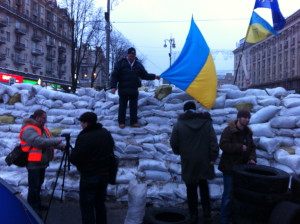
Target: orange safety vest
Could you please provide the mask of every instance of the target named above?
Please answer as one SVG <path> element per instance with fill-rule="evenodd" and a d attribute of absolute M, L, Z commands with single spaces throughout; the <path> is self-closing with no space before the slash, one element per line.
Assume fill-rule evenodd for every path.
<path fill-rule="evenodd" d="M 27 152 L 28 152 L 28 161 L 33 161 L 38 162 L 42 160 L 42 154 L 43 150 L 40 148 L 32 147 L 26 142 L 22 140 L 22 135 L 26 128 L 31 127 L 35 129 L 40 136 L 42 136 L 42 131 L 37 126 L 31 125 L 27 125 L 22 128 L 22 129 L 19 136 L 20 140 L 20 143 L 22 151 Z M 49 138 L 51 137 L 51 135 L 49 131 L 45 126 L 44 129 Z M 53 149 L 52 150 L 52 159 L 54 155 Z"/>

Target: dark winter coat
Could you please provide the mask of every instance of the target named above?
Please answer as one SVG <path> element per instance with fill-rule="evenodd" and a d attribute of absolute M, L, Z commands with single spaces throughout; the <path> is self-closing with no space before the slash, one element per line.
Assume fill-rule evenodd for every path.
<path fill-rule="evenodd" d="M 137 95 L 138 93 L 138 88 L 141 87 L 141 80 L 139 79 L 150 80 L 154 80 L 156 76 L 153 74 L 148 74 L 143 65 L 139 62 L 137 58 L 135 60 L 133 64 L 133 66 L 131 66 L 126 57 L 117 62 L 112 73 L 111 78 L 111 88 L 118 88 L 118 91 L 119 95 Z"/>
<path fill-rule="evenodd" d="M 245 153 L 242 149 L 244 142 L 244 138 L 242 133 L 237 127 L 237 121 L 231 121 L 227 127 L 224 130 L 221 135 L 220 142 L 220 147 L 223 152 L 222 153 L 221 158 L 218 169 L 226 174 L 231 174 L 231 170 L 234 165 L 242 164 L 246 164 L 250 160 L 256 161 L 256 147 L 253 141 L 253 134 L 250 128 L 246 126 L 246 135 L 247 147 L 248 149 Z"/>
<path fill-rule="evenodd" d="M 180 115 L 176 124 L 174 125 L 170 140 L 170 144 L 174 153 L 180 155 L 181 159 L 182 175 L 183 180 L 188 184 L 198 183 L 200 179 L 211 179 L 215 177 L 214 166 L 209 163 L 217 159 L 219 151 L 217 139 L 212 123 L 209 113 L 198 113 L 188 112 Z"/>
<path fill-rule="evenodd" d="M 111 135 L 100 123 L 94 125 L 88 126 L 81 131 L 76 139 L 75 146 L 70 155 L 70 162 L 75 165 L 82 176 L 88 177 L 100 174 L 108 173 L 109 159 L 109 155 L 113 152 L 114 146 L 114 141 Z"/>

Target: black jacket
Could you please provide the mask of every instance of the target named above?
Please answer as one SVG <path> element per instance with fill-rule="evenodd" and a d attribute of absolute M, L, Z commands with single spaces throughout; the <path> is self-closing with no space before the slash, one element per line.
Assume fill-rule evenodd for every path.
<path fill-rule="evenodd" d="M 211 118 L 209 113 L 197 113 L 187 112 L 180 115 L 177 122 L 174 126 L 172 132 L 170 140 L 170 144 L 172 148 L 173 152 L 181 157 L 182 177 L 186 184 L 193 184 L 198 183 L 202 179 L 211 179 L 215 177 L 214 166 L 209 163 L 213 162 L 217 159 L 219 151 L 217 138 L 212 124 Z"/>
<path fill-rule="evenodd" d="M 119 95 L 133 95 L 138 94 L 138 88 L 141 87 L 141 80 L 139 79 L 150 80 L 154 80 L 156 76 L 153 74 L 148 74 L 143 65 L 139 62 L 137 58 L 136 58 L 134 63 L 132 67 L 131 66 L 127 59 L 128 58 L 123 58 L 118 62 L 116 63 L 113 71 L 111 77 L 111 88 L 118 88 L 118 91 Z"/>
<path fill-rule="evenodd" d="M 76 140 L 75 146 L 70 155 L 70 162 L 76 166 L 81 175 L 86 176 L 92 176 L 96 174 L 103 173 L 107 173 L 110 159 L 108 159 L 110 154 L 113 153 L 114 145 L 114 141 L 111 135 L 102 125 L 98 123 L 92 126 L 88 126 L 81 131 Z"/>

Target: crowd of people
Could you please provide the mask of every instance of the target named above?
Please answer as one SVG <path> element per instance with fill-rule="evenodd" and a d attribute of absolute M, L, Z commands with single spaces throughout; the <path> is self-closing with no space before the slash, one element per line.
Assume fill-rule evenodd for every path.
<path fill-rule="evenodd" d="M 199 189 L 204 219 L 211 219 L 210 196 L 208 182 L 215 177 L 214 165 L 221 149 L 222 153 L 218 169 L 223 173 L 224 190 L 220 210 L 221 215 L 220 224 L 226 224 L 232 221 L 231 203 L 233 198 L 232 174 L 231 170 L 234 165 L 243 164 L 256 164 L 255 146 L 253 142 L 252 132 L 248 126 L 251 115 L 249 111 L 240 110 L 235 121 L 230 122 L 224 130 L 218 143 L 216 134 L 213 127 L 211 117 L 208 112 L 203 113 L 197 112 L 195 101 L 189 101 L 184 104 L 183 113 L 179 115 L 177 122 L 174 124 L 170 139 L 170 144 L 174 153 L 181 156 L 182 178 L 186 186 L 187 203 L 192 223 L 197 223 L 199 218 L 198 209 L 198 189 Z M 114 140 L 110 132 L 97 122 L 97 115 L 93 112 L 84 112 L 79 118 L 82 130 L 77 137 L 74 148 L 70 155 L 70 161 L 77 169 L 80 174 L 79 191 L 79 201 L 82 219 L 82 223 L 87 224 L 97 223 L 102 224 L 107 224 L 105 201 L 107 186 L 109 182 L 110 164 L 109 156 L 114 155 Z M 47 113 L 42 110 L 38 110 L 29 118 L 24 119 L 20 135 L 20 142 L 23 151 L 28 152 L 28 192 L 27 201 L 37 213 L 46 208 L 41 201 L 40 193 L 45 176 L 45 171 L 54 156 L 54 148 L 64 150 L 65 146 L 60 139 L 52 138 L 51 134 L 45 125 L 47 118 Z M 129 48 L 127 57 L 116 63 L 112 76 L 111 92 L 115 93 L 118 89 L 119 99 L 119 107 L 118 120 L 120 128 L 125 128 L 126 109 L 129 100 L 130 114 L 130 125 L 134 128 L 140 127 L 138 121 L 137 110 L 138 88 L 141 84 L 140 79 L 154 80 L 160 77 L 153 74 L 148 74 L 136 57 L 136 52 L 134 48 Z"/>

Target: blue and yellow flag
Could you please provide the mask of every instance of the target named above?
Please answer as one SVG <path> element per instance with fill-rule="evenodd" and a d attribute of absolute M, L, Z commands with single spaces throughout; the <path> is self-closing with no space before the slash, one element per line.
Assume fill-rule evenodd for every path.
<path fill-rule="evenodd" d="M 252 17 L 251 18 L 250 23 L 248 28 L 246 37 L 245 42 L 252 43 L 256 43 L 267 38 L 268 35 L 272 33 L 277 36 L 279 35 L 273 28 L 269 23 L 262 18 L 255 12 L 253 11 Z"/>
<path fill-rule="evenodd" d="M 280 8 L 279 10 L 279 5 L 277 0 L 256 0 L 256 2 L 254 8 L 254 9 L 259 8 L 270 8 L 272 12 L 273 26 L 273 27 L 275 30 L 279 30 L 283 28 L 285 25 L 286 21 L 282 14 L 281 13 Z"/>
<path fill-rule="evenodd" d="M 160 75 L 163 78 L 189 94 L 206 108 L 211 109 L 215 101 L 217 92 L 217 77 L 214 62 L 208 46 L 206 42 L 199 29 L 192 18 L 189 32 L 184 46 L 179 56 L 172 66 Z"/>

